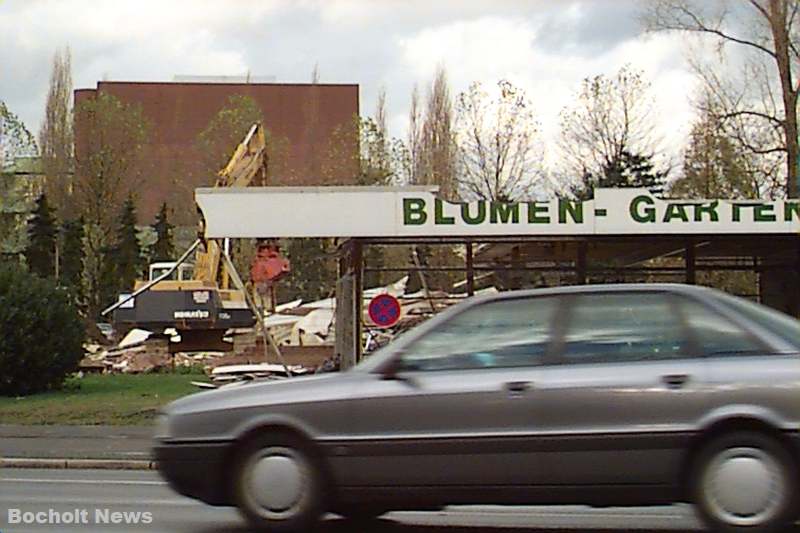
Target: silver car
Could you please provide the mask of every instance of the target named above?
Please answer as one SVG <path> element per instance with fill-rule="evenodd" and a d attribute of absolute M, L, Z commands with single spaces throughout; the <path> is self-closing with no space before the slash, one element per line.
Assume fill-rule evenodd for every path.
<path fill-rule="evenodd" d="M 775 531 L 797 518 L 800 402 L 800 324 L 786 315 L 708 288 L 678 285 L 601 285 L 511 292 L 470 299 L 448 310 L 381 349 L 351 371 L 276 382 L 256 383 L 188 396 L 167 406 L 157 432 L 155 452 L 162 474 L 178 492 L 214 505 L 236 505 L 254 525 L 270 531 L 304 531 L 328 511 L 354 518 L 376 516 L 391 510 L 436 509 L 449 504 L 530 504 L 647 505 L 692 501 L 707 526 L 720 531 Z"/>

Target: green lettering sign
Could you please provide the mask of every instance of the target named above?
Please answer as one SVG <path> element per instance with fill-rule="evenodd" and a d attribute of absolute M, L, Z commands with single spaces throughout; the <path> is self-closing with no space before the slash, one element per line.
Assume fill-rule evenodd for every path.
<path fill-rule="evenodd" d="M 654 223 L 656 220 L 656 211 L 653 206 L 655 202 L 652 198 L 646 195 L 639 195 L 632 200 L 629 207 L 630 216 L 635 222 L 642 223 Z"/>
<path fill-rule="evenodd" d="M 773 222 L 777 220 L 776 216 L 774 212 L 774 206 L 770 204 L 762 204 L 754 206 L 754 222 Z"/>
<path fill-rule="evenodd" d="M 718 222 L 719 220 L 717 209 L 719 202 L 715 200 L 705 205 L 704 204 L 694 205 L 694 222 L 703 222 L 703 215 L 708 215 L 711 222 Z"/>
<path fill-rule="evenodd" d="M 502 223 L 508 223 L 510 219 L 514 223 L 519 223 L 519 205 L 515 203 L 511 204 L 502 202 L 490 202 L 490 222 L 494 224 L 499 221 Z"/>
<path fill-rule="evenodd" d="M 486 205 L 485 201 L 481 200 L 476 202 L 477 204 L 477 214 L 473 217 L 470 212 L 470 203 L 465 203 L 461 204 L 461 217 L 467 225 L 474 225 L 481 224 L 485 221 L 486 215 Z"/>
<path fill-rule="evenodd" d="M 528 223 L 541 224 L 545 224 L 550 223 L 549 209 L 549 205 L 535 202 L 528 202 L 527 217 Z"/>
<path fill-rule="evenodd" d="M 571 217 L 573 222 L 578 224 L 583 223 L 583 202 L 574 202 L 563 199 L 558 199 L 558 211 L 559 209 L 558 219 L 559 223 L 567 223 L 567 214 Z"/>
<path fill-rule="evenodd" d="M 444 215 L 444 202 L 440 199 L 436 197 L 435 202 L 435 214 L 434 223 L 437 225 L 451 225 L 455 224 L 455 219 L 451 216 L 449 217 Z"/>
<path fill-rule="evenodd" d="M 677 218 L 684 222 L 688 222 L 689 220 L 688 215 L 686 211 L 686 206 L 682 204 L 668 204 L 663 218 L 663 222 L 667 223 L 672 221 L 673 219 Z"/>
<path fill-rule="evenodd" d="M 403 198 L 403 217 L 404 225 L 424 225 L 428 217 L 425 211 L 425 202 L 423 199 L 415 198 Z"/>
<path fill-rule="evenodd" d="M 800 219 L 800 203 L 796 202 L 784 202 L 784 221 L 788 222 L 792 221 L 796 219 Z"/>
<path fill-rule="evenodd" d="M 742 207 L 747 207 L 747 204 L 740 204 L 734 203 L 732 206 L 732 220 L 735 222 L 739 222 L 741 219 L 741 213 L 740 211 Z"/>

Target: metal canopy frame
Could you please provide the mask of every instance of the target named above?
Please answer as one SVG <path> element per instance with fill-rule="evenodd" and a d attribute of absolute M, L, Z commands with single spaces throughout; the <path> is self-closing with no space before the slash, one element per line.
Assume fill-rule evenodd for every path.
<path fill-rule="evenodd" d="M 661 275 L 678 276 L 683 283 L 696 284 L 698 272 L 717 271 L 741 271 L 781 278 L 780 283 L 791 288 L 784 292 L 787 302 L 781 307 L 798 317 L 800 312 L 800 236 L 792 234 L 763 234 L 697 234 L 524 236 L 414 237 L 349 238 L 340 244 L 339 276 L 336 294 L 336 353 L 340 356 L 342 368 L 353 366 L 362 358 L 363 274 L 369 272 L 464 272 L 465 295 L 473 295 L 476 290 L 476 278 L 491 272 L 520 272 L 557 273 L 571 275 L 572 284 L 586 284 L 592 276 Z M 387 267 L 373 267 L 364 264 L 365 248 L 371 246 L 410 246 L 431 245 L 463 246 L 463 265 L 445 266 L 395 265 Z M 657 258 L 668 259 L 669 266 L 656 266 L 645 264 Z"/>

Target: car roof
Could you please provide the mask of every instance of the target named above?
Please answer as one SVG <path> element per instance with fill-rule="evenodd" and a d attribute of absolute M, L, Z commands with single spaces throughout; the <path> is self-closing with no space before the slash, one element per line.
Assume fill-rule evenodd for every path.
<path fill-rule="evenodd" d="M 626 292 L 674 292 L 686 294 L 705 295 L 716 291 L 707 287 L 675 283 L 636 283 L 620 284 L 594 284 L 563 286 L 559 287 L 517 290 L 506 291 L 477 298 L 484 301 L 493 300 L 512 299 L 521 297 L 542 296 L 549 296 L 566 294 L 587 293 Z"/>

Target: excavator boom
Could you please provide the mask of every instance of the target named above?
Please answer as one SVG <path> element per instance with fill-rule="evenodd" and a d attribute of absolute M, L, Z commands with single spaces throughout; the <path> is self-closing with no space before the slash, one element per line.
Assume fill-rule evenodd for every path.
<path fill-rule="evenodd" d="M 252 185 L 265 185 L 268 162 L 266 136 L 261 123 L 257 123 L 252 126 L 243 140 L 238 145 L 225 167 L 218 172 L 218 176 L 215 182 L 215 187 L 246 187 Z M 199 250 L 196 256 L 195 275 L 196 280 L 208 282 L 218 282 L 220 287 L 227 289 L 229 285 L 228 275 L 223 271 L 221 259 L 221 251 L 218 244 L 214 241 L 206 241 L 204 249 Z"/>

